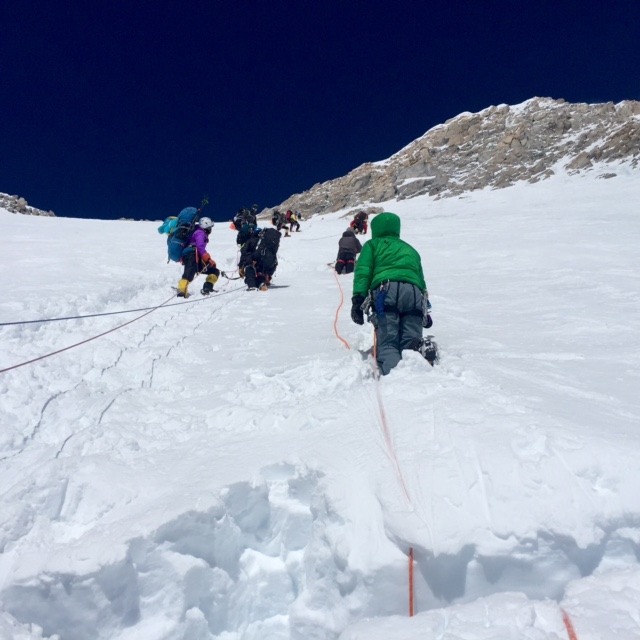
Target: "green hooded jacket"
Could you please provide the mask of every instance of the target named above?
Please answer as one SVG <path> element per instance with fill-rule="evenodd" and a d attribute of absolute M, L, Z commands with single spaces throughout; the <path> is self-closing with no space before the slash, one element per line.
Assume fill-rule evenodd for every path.
<path fill-rule="evenodd" d="M 420 256 L 416 250 L 407 243 L 400 239 L 401 220 L 395 213 L 385 212 L 374 217 L 371 223 L 372 239 L 365 243 L 355 269 L 353 289 L 353 295 L 367 296 L 369 290 L 374 289 L 383 282 L 389 280 L 410 283 L 416 285 L 422 292 L 427 291 Z"/>

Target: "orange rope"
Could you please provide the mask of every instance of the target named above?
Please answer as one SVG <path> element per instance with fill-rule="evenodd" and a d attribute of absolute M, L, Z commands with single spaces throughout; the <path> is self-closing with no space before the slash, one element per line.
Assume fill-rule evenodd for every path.
<path fill-rule="evenodd" d="M 373 360 L 373 365 L 376 382 L 375 386 L 382 428 L 388 454 L 393 464 L 400 484 L 408 503 L 411 504 L 411 500 L 394 448 L 379 385 L 380 373 L 377 364 L 377 335 L 374 329 Z M 409 595 L 410 601 L 409 606 L 410 616 L 414 616 L 414 565 L 413 548 L 409 549 Z M 348 349 L 350 349 L 349 343 L 338 334 L 337 324 L 340 310 L 344 302 L 344 293 L 337 273 L 332 265 L 327 265 L 333 270 L 340 292 L 341 300 L 335 315 L 334 326 L 334 331 L 339 340 L 343 342 Z"/>
<path fill-rule="evenodd" d="M 334 275 L 340 291 L 340 297 L 341 295 L 340 303 L 336 311 L 334 322 L 333 326 L 336 337 L 350 350 L 351 348 L 348 342 L 343 338 L 339 334 L 337 326 L 340 310 L 342 308 L 344 301 L 344 295 L 343 290 L 340 283 L 337 272 L 333 268 Z"/>
<path fill-rule="evenodd" d="M 414 617 L 414 556 L 413 549 L 412 546 L 409 550 L 409 613 L 410 617 Z"/>
<path fill-rule="evenodd" d="M 571 621 L 567 613 L 561 608 L 564 623 L 568 634 L 569 640 L 578 640 L 577 636 Z"/>
<path fill-rule="evenodd" d="M 394 466 L 401 486 L 404 494 L 409 504 L 412 504 L 395 451 L 393 444 L 384 406 L 380 392 L 379 384 L 376 384 L 376 392 L 380 415 L 380 420 L 387 448 L 388 454 Z M 327 265 L 333 270 L 340 291 L 341 299 L 336 314 L 334 322 L 334 331 L 338 339 L 344 343 L 347 349 L 351 349 L 349 343 L 338 334 L 337 324 L 340 310 L 344 301 L 344 295 L 337 272 L 331 265 Z M 377 344 L 376 333 L 374 329 L 373 362 L 374 372 L 377 382 L 381 376 L 377 366 Z"/>
<path fill-rule="evenodd" d="M 395 468 L 398 479 L 408 503 L 411 504 L 411 500 L 394 447 L 386 415 L 386 412 L 380 391 L 379 381 L 380 379 L 380 372 L 377 363 L 377 334 L 374 328 L 373 360 L 373 364 L 376 381 L 375 386 L 380 415 L 380 420 L 389 456 Z"/>

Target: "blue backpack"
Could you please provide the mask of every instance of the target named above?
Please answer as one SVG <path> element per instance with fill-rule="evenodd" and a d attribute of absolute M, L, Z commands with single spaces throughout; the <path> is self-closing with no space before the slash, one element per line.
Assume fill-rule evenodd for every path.
<path fill-rule="evenodd" d="M 170 235 L 174 230 L 177 224 L 177 216 L 171 216 L 166 218 L 161 226 L 157 230 L 159 234 L 165 234 Z"/>
<path fill-rule="evenodd" d="M 199 210 L 194 207 L 187 207 L 181 211 L 177 218 L 175 229 L 169 236 L 167 240 L 168 252 L 168 257 L 170 261 L 180 262 L 183 252 L 188 245 L 196 224 L 199 218 Z"/>

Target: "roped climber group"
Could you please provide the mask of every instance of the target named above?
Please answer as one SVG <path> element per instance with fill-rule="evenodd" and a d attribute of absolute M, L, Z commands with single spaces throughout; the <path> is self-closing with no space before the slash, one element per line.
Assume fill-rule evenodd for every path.
<path fill-rule="evenodd" d="M 355 234 L 366 234 L 368 230 L 368 214 L 360 210 L 340 238 L 337 257 L 334 267 L 337 274 L 348 274 L 354 272 L 351 317 L 356 324 L 363 325 L 365 312 L 374 326 L 377 348 L 376 358 L 379 370 L 384 376 L 400 362 L 404 350 L 418 351 L 433 364 L 430 344 L 423 339 L 422 330 L 431 326 L 431 307 L 419 253 L 411 245 L 400 239 L 401 222 L 399 216 L 387 211 L 376 216 L 371 224 L 372 238 L 362 246 Z M 249 290 L 265 290 L 269 287 L 278 264 L 277 255 L 283 230 L 286 238 L 290 231 L 300 231 L 299 214 L 290 210 L 285 215 L 275 209 L 271 221 L 274 228 L 260 229 L 257 225 L 257 204 L 250 209 L 244 208 L 239 210 L 231 225 L 238 231 L 236 241 L 240 251 L 238 270 Z M 214 224 L 209 217 L 199 217 L 201 210 L 187 208 L 175 219 L 167 219 L 157 231 L 169 234 L 170 258 L 181 262 L 184 268 L 178 287 L 178 296 L 188 298 L 188 286 L 197 274 L 207 275 L 201 293 L 206 296 L 211 293 L 221 273 L 207 250 L 209 235 Z M 175 257 L 171 258 L 171 241 L 180 242 Z"/>
<path fill-rule="evenodd" d="M 261 229 L 257 224 L 258 205 L 254 205 L 250 208 L 244 207 L 239 209 L 232 222 L 232 228 L 237 230 L 236 242 L 240 250 L 238 270 L 249 290 L 266 290 L 270 285 L 278 264 L 277 256 L 282 230 L 288 238 L 290 229 L 300 232 L 300 214 L 290 210 L 283 214 L 276 210 L 271 221 L 276 228 Z M 177 287 L 177 295 L 185 298 L 189 296 L 188 287 L 196 275 L 203 274 L 207 276 L 201 292 L 205 296 L 214 291 L 214 287 L 221 273 L 207 249 L 209 235 L 214 224 L 210 218 L 202 215 L 202 205 L 199 209 L 188 207 L 182 210 L 179 215 L 168 217 L 158 229 L 159 233 L 168 234 L 169 259 L 181 263 L 184 268 L 182 276 Z"/>
<path fill-rule="evenodd" d="M 299 233 L 300 229 L 300 224 L 299 222 L 300 216 L 299 212 L 293 212 L 292 210 L 288 210 L 285 214 L 276 209 L 272 215 L 271 221 L 278 231 L 284 231 L 285 237 L 289 237 L 289 231 L 294 232 L 294 230 Z"/>

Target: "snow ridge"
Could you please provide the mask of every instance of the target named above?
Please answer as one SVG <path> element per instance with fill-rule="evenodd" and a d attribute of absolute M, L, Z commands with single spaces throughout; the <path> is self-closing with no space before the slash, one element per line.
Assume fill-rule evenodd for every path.
<path fill-rule="evenodd" d="M 574 104 L 548 98 L 533 98 L 515 106 L 503 105 L 489 107 L 475 114 L 465 112 L 433 128 L 384 161 L 364 164 L 342 177 L 316 185 L 304 193 L 293 195 L 277 208 L 298 210 L 308 215 L 361 207 L 365 204 L 405 199 L 427 194 L 435 198 L 456 196 L 488 187 L 502 189 L 523 180 L 532 183 L 547 179 L 556 172 L 593 172 L 603 177 L 612 177 L 611 163 L 637 167 L 640 160 L 640 101 L 597 104 Z"/>

